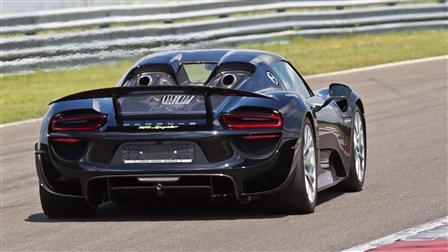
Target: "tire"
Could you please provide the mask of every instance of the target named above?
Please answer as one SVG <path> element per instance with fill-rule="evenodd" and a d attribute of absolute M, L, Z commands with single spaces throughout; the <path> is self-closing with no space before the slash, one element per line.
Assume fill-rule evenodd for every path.
<path fill-rule="evenodd" d="M 49 192 L 41 186 L 39 186 L 41 204 L 44 214 L 51 218 L 77 217 L 91 217 L 96 215 L 96 207 L 91 207 L 84 199 L 80 198 L 75 198 L 62 196 L 54 194 Z"/>
<path fill-rule="evenodd" d="M 366 168 L 366 161 L 367 155 L 366 140 L 365 119 L 363 114 L 360 109 L 356 105 L 352 119 L 352 132 L 350 140 L 351 142 L 351 154 L 349 174 L 346 180 L 341 183 L 341 189 L 345 191 L 350 192 L 362 191 L 362 189 L 364 184 Z M 361 136 L 360 138 L 358 132 L 362 132 Z M 359 159 L 355 158 L 358 154 Z"/>
<path fill-rule="evenodd" d="M 274 207 L 274 211 L 277 213 L 305 214 L 314 212 L 317 196 L 317 159 L 315 134 L 311 123 L 308 118 L 306 118 L 303 125 L 301 135 L 302 133 L 301 140 L 298 151 L 298 155 L 296 164 L 294 174 L 290 182 L 284 190 L 274 195 L 270 201 L 270 205 Z M 312 165 L 312 161 L 314 161 L 314 182 L 311 188 L 311 184 L 308 191 L 307 189 L 305 172 L 304 151 L 304 146 L 305 148 L 307 134 L 310 134 L 311 140 L 310 144 L 314 155 L 313 155 L 308 151 L 309 162 L 307 163 Z M 309 189 L 314 189 L 314 193 L 310 193 Z M 308 174 L 313 174 L 312 172 Z"/>

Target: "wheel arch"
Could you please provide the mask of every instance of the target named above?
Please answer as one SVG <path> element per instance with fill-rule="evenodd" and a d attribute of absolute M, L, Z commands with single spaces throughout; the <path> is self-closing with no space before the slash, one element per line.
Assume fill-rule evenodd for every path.
<path fill-rule="evenodd" d="M 365 112 L 363 103 L 361 99 L 359 98 L 358 98 L 355 103 L 355 105 L 357 105 L 361 111 L 362 114 L 364 115 Z"/>
<path fill-rule="evenodd" d="M 321 169 L 321 165 L 320 162 L 321 158 L 320 149 L 320 143 L 318 125 L 317 117 L 313 116 L 313 112 L 308 110 L 305 114 L 304 119 L 307 117 L 312 125 L 312 126 L 314 134 L 315 147 L 316 161 L 316 168 L 318 173 Z M 318 185 L 317 183 L 317 187 L 318 189 Z M 317 182 L 318 184 L 318 179 Z"/>

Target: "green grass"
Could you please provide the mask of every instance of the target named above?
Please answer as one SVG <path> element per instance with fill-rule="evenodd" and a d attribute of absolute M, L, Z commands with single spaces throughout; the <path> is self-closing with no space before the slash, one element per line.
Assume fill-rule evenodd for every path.
<path fill-rule="evenodd" d="M 1 88 L 0 96 L 1 104 L 1 115 L 0 122 L 2 123 L 38 117 L 42 116 L 48 107 L 47 104 L 51 101 L 59 97 L 72 93 L 95 88 L 114 86 L 117 81 L 134 62 L 129 61 L 125 61 L 117 64 L 112 64 L 97 66 L 89 66 L 85 68 L 79 69 L 46 72 L 40 71 L 30 74 L 7 76 L 0 78 Z"/>
<path fill-rule="evenodd" d="M 299 38 L 290 41 L 286 44 L 277 43 L 273 44 L 243 45 L 245 48 L 271 51 L 283 56 L 292 62 L 299 70 L 302 74 L 306 75 L 336 71 L 391 62 L 443 55 L 448 54 L 448 30 L 432 32 L 430 31 L 421 32 L 391 33 L 372 35 L 353 35 L 338 37 L 325 37 L 317 39 Z"/>
<path fill-rule="evenodd" d="M 384 63 L 428 57 L 448 54 L 448 30 L 433 32 L 428 31 L 422 32 L 391 33 L 372 35 L 349 35 L 337 37 L 307 38 L 297 38 L 285 43 L 261 44 L 247 44 L 239 47 L 244 48 L 272 51 L 287 58 L 305 75 L 335 71 Z M 52 100 L 71 93 L 95 88 L 113 86 L 126 70 L 133 65 L 134 60 L 128 60 L 113 64 L 91 66 L 84 68 L 49 72 L 39 71 L 31 74 L 4 76 L 0 78 L 1 86 L 0 98 L 1 102 L 1 111 L 0 123 L 39 117 L 43 115 L 48 108 L 47 104 Z"/>

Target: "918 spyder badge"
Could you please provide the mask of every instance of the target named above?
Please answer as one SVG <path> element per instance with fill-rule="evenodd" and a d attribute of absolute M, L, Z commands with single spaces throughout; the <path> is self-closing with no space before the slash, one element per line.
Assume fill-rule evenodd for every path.
<path fill-rule="evenodd" d="M 154 125 L 156 126 L 139 126 L 138 129 L 141 130 L 158 130 L 171 129 L 175 129 L 179 127 L 180 126 L 170 125 L 164 126 L 158 125 Z"/>
<path fill-rule="evenodd" d="M 166 95 L 162 97 L 162 105 L 186 105 L 190 103 L 195 97 L 194 95 Z"/>

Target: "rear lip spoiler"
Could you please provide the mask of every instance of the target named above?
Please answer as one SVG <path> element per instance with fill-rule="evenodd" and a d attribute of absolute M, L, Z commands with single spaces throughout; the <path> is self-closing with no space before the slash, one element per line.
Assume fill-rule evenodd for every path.
<path fill-rule="evenodd" d="M 186 94 L 204 94 L 208 96 L 213 95 L 236 96 L 254 97 L 271 99 L 276 100 L 275 98 L 261 94 L 250 92 L 232 89 L 219 88 L 213 87 L 199 86 L 151 86 L 147 87 L 117 87 L 96 89 L 77 93 L 66 96 L 56 100 L 52 101 L 49 105 L 60 102 L 83 99 L 102 98 L 113 98 L 118 96 L 122 96 L 132 94 L 150 93 L 163 92 L 176 92 L 181 91 Z"/>

